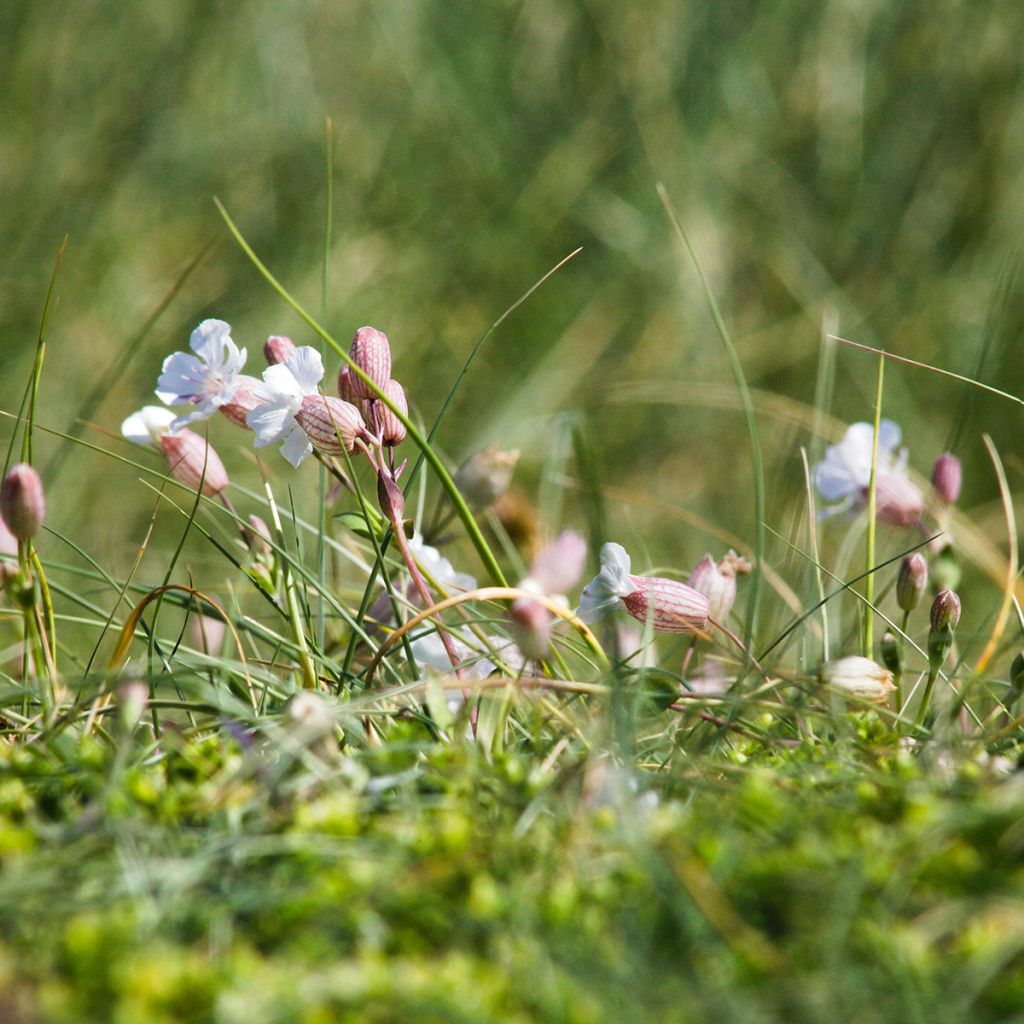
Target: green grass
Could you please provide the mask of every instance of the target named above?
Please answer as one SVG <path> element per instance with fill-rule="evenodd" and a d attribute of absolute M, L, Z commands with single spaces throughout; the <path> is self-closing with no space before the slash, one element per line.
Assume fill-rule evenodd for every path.
<path fill-rule="evenodd" d="M 11 459 L 29 456 L 47 484 L 48 524 L 0 601 L 0 1017 L 14 1021 L 367 1021 L 1024 1022 L 1021 733 L 1009 668 L 1021 645 L 1015 509 L 1020 491 L 1022 83 L 1020 5 L 783 3 L 540 3 L 160 4 L 5 4 L 0 17 L 0 437 Z M 484 581 L 517 583 L 541 543 L 569 526 L 587 534 L 593 572 L 602 541 L 623 542 L 637 572 L 683 579 L 703 554 L 734 547 L 758 563 L 727 623 L 742 641 L 658 637 L 651 666 L 621 660 L 616 629 L 560 627 L 546 663 L 469 682 L 470 706 L 450 709 L 444 686 L 366 617 L 382 595 L 408 619 L 408 572 L 365 463 L 339 462 L 359 492 L 333 497 L 331 471 L 291 467 L 220 417 L 207 427 L 231 474 L 233 511 L 166 478 L 163 458 L 126 446 L 117 425 L 151 395 L 162 360 L 208 315 L 229 320 L 256 373 L 265 336 L 284 332 L 327 353 L 327 392 L 354 329 L 367 322 L 387 331 L 410 406 L 404 514 L 420 528 L 450 510 L 444 556 Z M 964 460 L 965 494 L 952 515 L 952 554 L 928 553 L 934 582 L 953 572 L 965 611 L 936 684 L 932 723 L 918 706 L 928 668 L 928 600 L 905 621 L 892 591 L 900 557 L 927 538 L 880 524 L 863 539 L 864 518 L 816 520 L 822 502 L 804 474 L 849 421 L 898 420 L 918 483 L 947 447 Z M 822 659 L 861 652 L 904 623 L 906 709 L 843 700 L 816 677 Z M 505 510 L 472 510 L 452 481 L 461 457 L 493 440 L 523 452 Z M 508 597 L 492 594 L 446 609 L 441 619 L 481 654 L 509 631 Z M 331 722 L 311 732 L 289 714 L 289 697 L 316 686 Z M 209 653 L 191 630 L 200 611 L 228 620 L 225 649 Z M 270 551 L 246 546 L 238 529 L 251 512 L 272 524 Z M 686 693 L 717 663 L 733 685 L 725 694 Z M 150 701 L 137 721 L 120 687 L 139 680 Z M 25 672 L 24 638 L 38 667 L 55 640 L 57 671 Z"/>

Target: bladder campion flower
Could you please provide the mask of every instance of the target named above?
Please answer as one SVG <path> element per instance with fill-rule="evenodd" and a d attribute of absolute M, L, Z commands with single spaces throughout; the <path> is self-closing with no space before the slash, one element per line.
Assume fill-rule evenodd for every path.
<path fill-rule="evenodd" d="M 166 405 L 189 404 L 195 406 L 192 411 L 176 418 L 175 429 L 209 417 L 221 407 L 232 402 L 239 384 L 239 377 L 246 361 L 246 350 L 238 348 L 230 335 L 230 326 L 222 320 L 206 319 L 192 332 L 189 344 L 195 355 L 177 351 L 166 358 L 157 385 L 156 394 Z"/>
<path fill-rule="evenodd" d="M 710 605 L 706 597 L 687 585 L 667 578 L 630 575 L 630 558 L 620 544 L 607 543 L 601 549 L 601 572 L 583 589 L 578 615 L 585 622 L 592 622 L 621 603 L 633 617 L 659 632 L 692 633 L 706 629 Z"/>
<path fill-rule="evenodd" d="M 872 423 L 862 422 L 849 425 L 841 442 L 828 447 L 823 460 L 814 467 L 814 483 L 825 501 L 838 503 L 827 510 L 828 515 L 851 508 L 863 508 L 866 504 L 871 475 L 874 429 Z M 920 523 L 923 510 L 923 496 L 906 475 L 907 454 L 905 448 L 897 451 L 902 431 L 893 421 L 882 419 L 879 426 L 878 449 L 876 472 L 876 512 L 878 520 L 895 526 L 911 526 Z"/>

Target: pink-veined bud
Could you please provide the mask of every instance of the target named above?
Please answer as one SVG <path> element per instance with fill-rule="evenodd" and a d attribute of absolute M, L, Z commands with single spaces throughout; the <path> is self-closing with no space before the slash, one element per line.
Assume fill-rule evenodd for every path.
<path fill-rule="evenodd" d="M 230 403 L 220 406 L 219 411 L 223 414 L 232 422 L 245 429 L 250 429 L 246 421 L 246 415 L 262 403 L 257 398 L 255 389 L 261 386 L 261 382 L 250 375 L 239 375 L 238 384 Z"/>
<path fill-rule="evenodd" d="M 820 677 L 822 682 L 846 695 L 877 703 L 883 703 L 895 688 L 892 681 L 892 673 L 872 660 L 861 656 L 850 656 L 823 664 L 820 669 Z"/>
<path fill-rule="evenodd" d="M 348 402 L 328 396 L 318 395 L 308 395 L 303 398 L 299 411 L 295 415 L 295 420 L 308 436 L 314 448 L 327 455 L 340 455 L 353 450 L 355 440 L 366 428 L 358 409 Z"/>
<path fill-rule="evenodd" d="M 385 445 L 394 446 L 400 443 L 406 436 L 406 428 L 391 409 L 382 402 L 376 400 L 375 405 L 378 424 L 382 440 Z M 383 389 L 386 396 L 404 415 L 408 416 L 408 405 L 403 387 L 395 379 L 389 379 Z"/>
<path fill-rule="evenodd" d="M 498 443 L 492 443 L 468 456 L 458 468 L 454 477 L 455 484 L 471 508 L 480 510 L 488 507 L 507 491 L 519 456 L 519 450 L 503 451 Z"/>
<path fill-rule="evenodd" d="M 896 585 L 896 595 L 898 607 L 905 612 L 910 612 L 917 606 L 928 585 L 928 562 L 920 552 L 914 552 L 904 558 L 901 564 Z"/>
<path fill-rule="evenodd" d="M 27 541 L 37 534 L 45 518 L 46 506 L 42 482 L 36 470 L 28 464 L 20 463 L 10 468 L 0 488 L 0 513 L 10 532 L 18 541 Z"/>
<path fill-rule="evenodd" d="M 349 366 L 345 363 L 338 372 L 337 385 L 338 394 L 341 399 L 358 406 L 362 399 L 355 392 L 352 385 L 352 381 L 354 376 Z"/>
<path fill-rule="evenodd" d="M 920 524 L 923 512 L 923 497 L 917 487 L 905 477 L 894 473 L 880 472 L 876 480 L 876 518 L 880 522 L 899 527 L 910 527 Z"/>
<path fill-rule="evenodd" d="M 250 550 L 257 555 L 269 555 L 272 551 L 271 533 L 264 520 L 255 514 L 250 514 L 247 518 L 248 534 Z"/>
<path fill-rule="evenodd" d="M 547 596 L 564 596 L 574 589 L 584 571 L 587 553 L 586 542 L 581 535 L 573 531 L 564 531 L 537 555 L 531 564 L 528 576 L 523 585 L 537 589 Z"/>
<path fill-rule="evenodd" d="M 18 552 L 18 543 L 17 539 L 10 531 L 2 517 L 0 517 L 0 560 L 5 556 L 17 556 Z"/>
<path fill-rule="evenodd" d="M 537 600 L 523 597 L 514 601 L 510 608 L 510 632 L 515 643 L 526 659 L 541 660 L 548 656 L 551 649 L 550 638 L 553 615 Z"/>
<path fill-rule="evenodd" d="M 372 327 L 367 326 L 359 329 L 356 333 L 350 349 L 350 357 L 356 364 L 380 389 L 384 388 L 391 376 L 392 361 L 389 343 L 385 334 Z M 376 395 L 359 376 L 353 373 L 350 377 L 350 385 L 353 395 L 360 399 L 374 399 Z"/>
<path fill-rule="evenodd" d="M 650 625 L 652 629 L 659 632 L 680 633 L 692 633 L 704 630 L 707 626 L 709 611 L 709 602 L 705 596 L 686 584 L 666 578 L 630 576 L 629 580 L 637 589 L 632 593 L 621 598 L 626 609 L 637 620 Z"/>
<path fill-rule="evenodd" d="M 404 514 L 405 506 L 404 494 L 389 474 L 381 472 L 378 476 L 378 482 L 377 486 L 379 506 L 391 523 L 400 523 Z"/>
<path fill-rule="evenodd" d="M 217 495 L 228 486 L 229 480 L 221 459 L 203 437 L 186 428 L 176 434 L 166 433 L 159 438 L 158 443 L 165 456 L 172 476 L 187 487 L 196 490 L 202 485 L 202 493 L 207 496 Z"/>
<path fill-rule="evenodd" d="M 931 631 L 938 632 L 955 629 L 959 622 L 961 614 L 961 603 L 957 594 L 953 591 L 948 589 L 940 592 L 934 599 L 930 613 Z"/>
<path fill-rule="evenodd" d="M 960 460 L 951 453 L 947 452 L 939 456 L 934 465 L 932 475 L 932 483 L 938 497 L 946 504 L 954 504 L 959 498 L 962 482 L 962 469 Z"/>
<path fill-rule="evenodd" d="M 288 336 L 269 336 L 263 350 L 266 361 L 270 365 L 284 363 L 290 355 L 294 353 L 296 349 L 294 342 Z"/>

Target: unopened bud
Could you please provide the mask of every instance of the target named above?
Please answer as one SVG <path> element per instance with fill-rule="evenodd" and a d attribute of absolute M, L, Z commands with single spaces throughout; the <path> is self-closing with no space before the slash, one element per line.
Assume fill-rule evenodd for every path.
<path fill-rule="evenodd" d="M 630 576 L 630 582 L 638 589 L 621 599 L 626 609 L 637 620 L 649 625 L 657 632 L 688 633 L 703 631 L 708 624 L 709 602 L 705 596 L 686 584 L 666 578 Z"/>
<path fill-rule="evenodd" d="M 928 581 L 928 562 L 920 552 L 913 552 L 902 560 L 897 580 L 896 589 L 897 603 L 901 610 L 909 613 L 917 606 L 927 587 Z"/>
<path fill-rule="evenodd" d="M 264 346 L 264 355 L 269 366 L 283 363 L 297 350 L 294 342 L 288 336 L 270 336 Z"/>
<path fill-rule="evenodd" d="M 459 467 L 454 476 L 455 484 L 471 508 L 479 510 L 489 507 L 508 489 L 519 454 L 518 450 L 502 451 L 499 444 L 493 443 L 471 454 Z"/>
<path fill-rule="evenodd" d="M 378 400 L 375 404 L 382 443 L 389 446 L 394 446 L 402 442 L 406 436 L 406 427 L 390 408 Z M 385 395 L 407 418 L 408 407 L 404 389 L 395 379 L 389 379 L 383 389 Z"/>
<path fill-rule="evenodd" d="M 905 663 L 905 653 L 902 641 L 891 631 L 886 631 L 883 635 L 880 642 L 880 652 L 883 663 L 888 670 L 894 673 L 902 673 Z"/>
<path fill-rule="evenodd" d="M 721 566 L 715 562 L 710 554 L 706 554 L 692 571 L 686 583 L 707 598 L 710 618 L 718 622 L 724 622 L 732 608 L 736 597 L 736 583 L 735 572 L 730 562 L 727 566 L 727 571 L 723 571 Z"/>
<path fill-rule="evenodd" d="M 846 695 L 877 703 L 883 703 L 895 688 L 892 681 L 892 672 L 868 658 L 857 656 L 850 656 L 826 663 L 820 667 L 819 673 L 822 682 Z"/>
<path fill-rule="evenodd" d="M 880 522 L 899 527 L 911 527 L 919 524 L 923 514 L 923 495 L 913 483 L 901 475 L 881 471 L 876 478 L 876 518 Z"/>
<path fill-rule="evenodd" d="M 931 629 L 935 631 L 955 629 L 959 622 L 961 613 L 961 603 L 959 597 L 954 591 L 948 589 L 940 592 L 936 597 L 932 605 L 930 615 Z"/>
<path fill-rule="evenodd" d="M 527 659 L 541 660 L 551 652 L 550 638 L 552 619 L 552 613 L 538 601 L 528 598 L 519 598 L 511 604 L 510 612 L 512 636 L 518 648 Z"/>
<path fill-rule="evenodd" d="M 247 519 L 249 547 L 253 554 L 267 556 L 272 552 L 272 543 L 270 531 L 263 519 L 252 513 Z"/>
<path fill-rule="evenodd" d="M 299 411 L 295 415 L 295 420 L 308 436 L 314 448 L 327 455 L 340 455 L 353 450 L 356 439 L 366 428 L 359 410 L 350 403 L 329 396 L 309 395 L 303 398 Z"/>
<path fill-rule="evenodd" d="M 228 486 L 229 480 L 222 462 L 213 448 L 200 435 L 186 428 L 175 434 L 166 433 L 159 438 L 159 445 L 165 456 L 172 476 L 187 487 L 196 490 L 202 485 L 202 493 L 207 496 L 214 496 Z"/>
<path fill-rule="evenodd" d="M 118 718 L 123 729 L 127 732 L 131 732 L 137 725 L 146 711 L 150 694 L 149 686 L 143 682 L 135 680 L 122 683 L 116 690 L 116 698 Z"/>
<path fill-rule="evenodd" d="M 367 326 L 359 329 L 356 333 L 351 346 L 349 355 L 353 361 L 380 389 L 384 388 L 391 376 L 392 360 L 388 339 L 384 333 L 372 327 Z M 360 399 L 373 399 L 377 395 L 357 374 L 351 374 L 350 385 L 353 395 Z"/>
<path fill-rule="evenodd" d="M 574 589 L 584 571 L 587 551 L 586 543 L 582 536 L 573 531 L 564 531 L 555 540 L 538 554 L 531 564 L 528 576 L 523 585 L 531 587 L 548 596 L 564 596 Z"/>
<path fill-rule="evenodd" d="M 8 472 L 0 488 L 0 513 L 12 535 L 20 541 L 27 541 L 37 534 L 42 525 L 46 511 L 44 490 L 39 474 L 30 465 L 22 463 L 13 466 Z"/>
<path fill-rule="evenodd" d="M 387 473 L 381 473 L 378 477 L 378 483 L 377 487 L 379 504 L 382 511 L 392 524 L 401 523 L 405 507 L 405 499 L 402 491 Z"/>
<path fill-rule="evenodd" d="M 190 623 L 190 630 L 193 647 L 197 650 L 211 656 L 218 656 L 222 652 L 226 628 L 225 621 L 217 617 L 200 614 L 192 616 Z"/>
<path fill-rule="evenodd" d="M 219 407 L 219 411 L 235 424 L 245 429 L 249 429 L 246 419 L 248 414 L 262 404 L 257 397 L 256 388 L 261 387 L 261 382 L 252 376 L 246 375 L 240 375 L 231 402 Z"/>
<path fill-rule="evenodd" d="M 932 483 L 938 497 L 946 504 L 954 504 L 959 498 L 962 482 L 962 469 L 960 460 L 951 453 L 947 452 L 939 456 L 934 465 L 932 475 Z"/>
<path fill-rule="evenodd" d="M 352 381 L 354 376 L 349 366 L 345 363 L 338 372 L 337 385 L 338 394 L 341 399 L 357 406 L 361 400 L 354 390 L 352 385 Z"/>

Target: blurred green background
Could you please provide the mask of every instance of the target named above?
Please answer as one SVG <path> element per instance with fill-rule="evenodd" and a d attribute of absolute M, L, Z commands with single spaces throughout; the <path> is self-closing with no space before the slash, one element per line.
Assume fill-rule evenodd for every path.
<path fill-rule="evenodd" d="M 584 250 L 515 313 L 485 346 L 439 438 L 453 460 L 491 439 L 524 449 L 522 481 L 532 488 L 566 411 L 587 417 L 609 482 L 649 501 L 694 512 L 749 541 L 753 538 L 750 458 L 730 372 L 692 270 L 681 257 L 655 189 L 664 182 L 719 300 L 754 388 L 811 403 L 823 324 L 833 315 L 838 332 L 1021 392 L 1020 343 L 1024 307 L 1018 248 L 1024 225 L 1024 7 L 1016 2 L 789 0 L 771 2 L 559 0 L 288 3 L 280 0 L 8 2 L 0 16 L 0 408 L 14 410 L 25 383 L 51 263 L 65 233 L 71 236 L 50 323 L 40 423 L 67 431 L 93 391 L 89 419 L 111 430 L 151 396 L 161 361 L 207 315 L 227 319 L 255 359 L 269 332 L 313 340 L 229 238 L 212 201 L 220 197 L 261 256 L 312 312 L 320 314 L 326 197 L 325 119 L 334 119 L 334 221 L 325 322 L 343 342 L 364 322 L 387 331 L 395 349 L 395 372 L 430 422 L 476 339 L 533 281 L 579 245 Z M 915 369 L 890 367 L 885 412 L 904 424 L 914 466 L 923 474 L 948 443 L 965 459 L 967 500 L 982 527 L 1000 530 L 995 486 L 979 433 L 991 431 L 1018 483 L 1018 407 Z M 51 490 L 51 520 L 116 569 L 128 566 L 154 501 L 132 470 L 84 449 L 56 466 L 59 441 L 41 437 L 38 459 Z M 805 429 L 761 407 L 772 524 L 786 532 L 800 508 Z M 715 541 L 661 511 L 614 505 L 610 514 L 615 535 L 648 544 L 651 558 L 686 567 Z M 873 357 L 846 348 L 838 353 L 833 412 L 844 420 L 869 418 L 876 372 Z M 256 483 L 245 435 L 220 419 L 210 435 L 236 476 Z M 127 346 L 209 239 L 217 243 L 135 349 Z M 296 478 L 274 457 L 278 478 L 315 481 L 313 469 Z"/>

